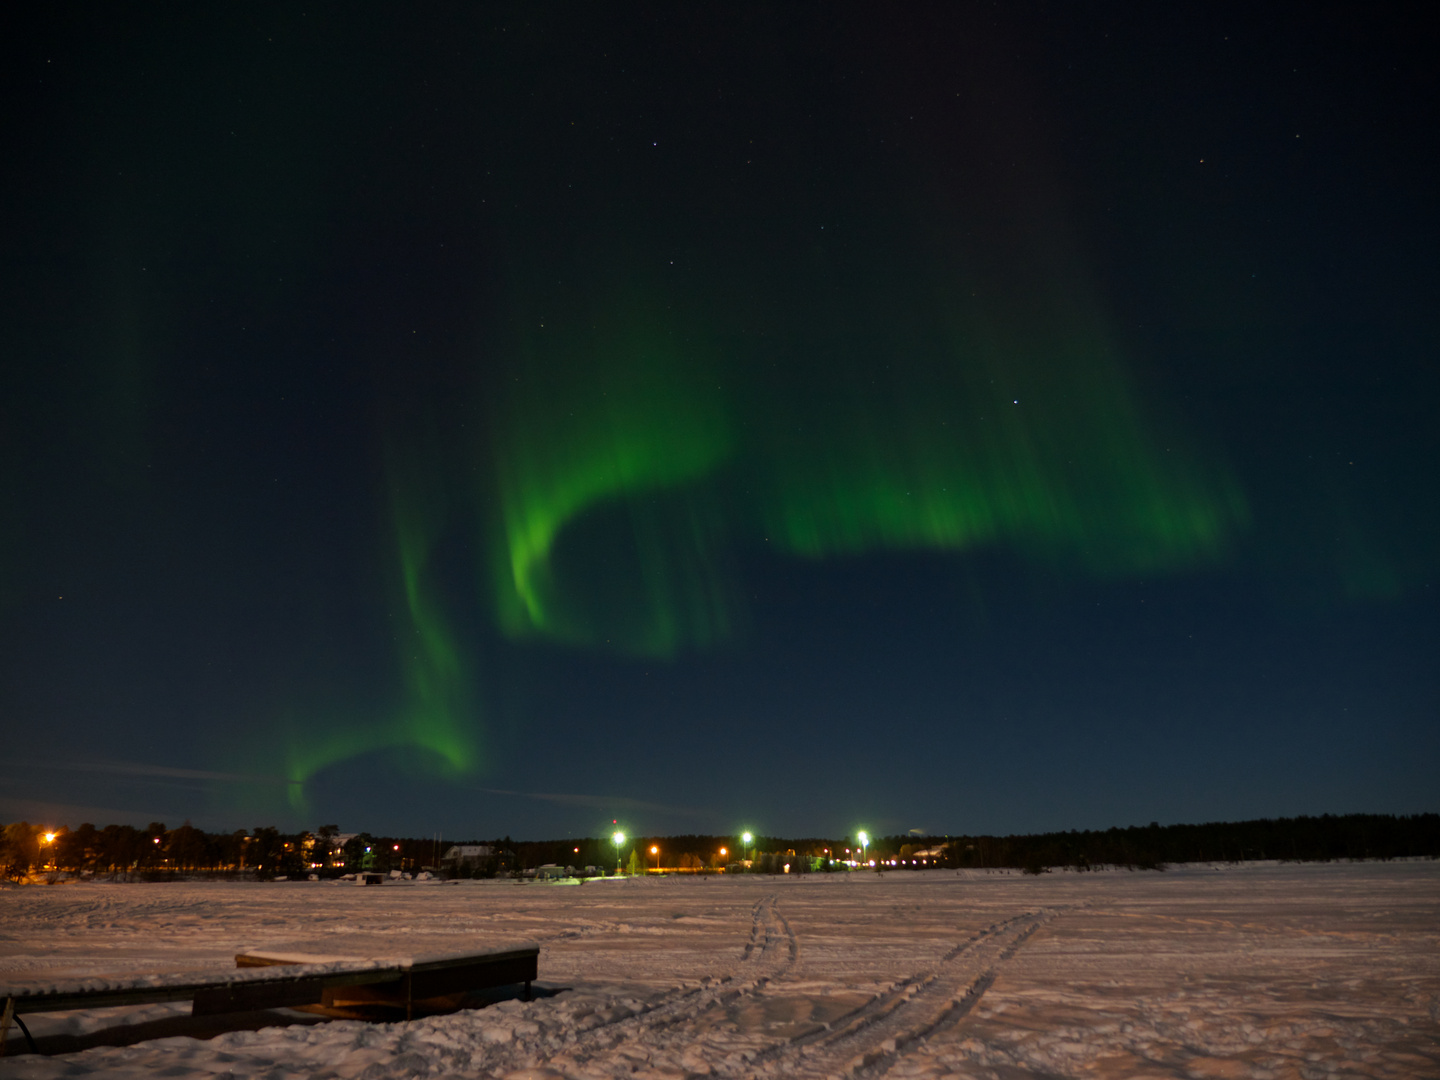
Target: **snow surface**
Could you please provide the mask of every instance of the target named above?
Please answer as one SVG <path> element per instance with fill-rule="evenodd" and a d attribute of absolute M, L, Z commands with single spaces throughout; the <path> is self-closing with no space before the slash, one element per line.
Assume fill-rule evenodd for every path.
<path fill-rule="evenodd" d="M 247 949 L 372 956 L 447 952 L 539 941 L 541 983 L 561 993 L 403 1023 L 328 1022 L 232 1031 L 208 1040 L 179 1036 L 55 1057 L 28 1055 L 12 1027 L 0 1080 L 100 1074 L 117 1077 L 342 1077 L 479 1076 L 604 1078 L 705 1076 L 1074 1077 L 1158 1077 L 1328 1080 L 1349 1077 L 1440 1077 L 1440 861 L 1179 868 L 1165 872 L 1052 873 L 1039 877 L 980 871 L 607 881 L 575 887 L 493 882 L 361 889 L 322 883 L 79 884 L 0 890 L 0 984 L 40 984 L 233 971 L 233 955 Z M 37 1037 L 168 1017 L 185 1024 L 185 1004 L 26 1016 Z"/>

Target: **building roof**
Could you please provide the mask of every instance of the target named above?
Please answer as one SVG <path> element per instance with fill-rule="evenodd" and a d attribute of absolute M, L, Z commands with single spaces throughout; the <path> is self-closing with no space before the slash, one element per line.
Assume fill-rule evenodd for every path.
<path fill-rule="evenodd" d="M 492 845 L 453 845 L 442 855 L 442 861 L 487 858 L 495 854 Z"/>

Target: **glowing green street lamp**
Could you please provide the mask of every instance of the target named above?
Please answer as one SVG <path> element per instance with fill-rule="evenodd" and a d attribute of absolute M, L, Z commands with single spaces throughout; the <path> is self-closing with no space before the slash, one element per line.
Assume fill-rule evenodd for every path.
<path fill-rule="evenodd" d="M 617 854 L 617 874 L 621 873 L 621 862 L 620 849 L 625 840 L 625 835 L 622 831 L 617 831 L 613 834 L 612 839 L 615 845 Z"/>
<path fill-rule="evenodd" d="M 866 852 L 868 848 L 869 837 L 867 832 L 863 831 L 858 831 L 857 838 L 862 846 L 862 864 L 866 864 Z"/>
<path fill-rule="evenodd" d="M 742 854 L 752 844 L 754 837 L 749 831 L 742 833 L 742 843 L 743 841 Z"/>

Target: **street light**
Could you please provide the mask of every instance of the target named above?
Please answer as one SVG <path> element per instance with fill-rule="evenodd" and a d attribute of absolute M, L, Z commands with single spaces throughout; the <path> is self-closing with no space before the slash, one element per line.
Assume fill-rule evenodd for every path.
<path fill-rule="evenodd" d="M 857 833 L 857 837 L 862 847 L 862 865 L 866 862 L 865 856 L 869 841 L 868 833 L 863 830 Z"/>
<path fill-rule="evenodd" d="M 615 845 L 617 854 L 617 874 L 619 874 L 621 869 L 620 854 L 620 848 L 626 839 L 624 833 L 618 830 L 613 834 L 612 839 Z"/>
<path fill-rule="evenodd" d="M 752 834 L 747 831 L 742 834 L 742 842 L 747 849 L 754 839 Z"/>
<path fill-rule="evenodd" d="M 659 851 L 658 846 L 652 846 L 650 853 L 656 857 L 656 869 L 658 873 L 660 864 L 659 857 Z"/>

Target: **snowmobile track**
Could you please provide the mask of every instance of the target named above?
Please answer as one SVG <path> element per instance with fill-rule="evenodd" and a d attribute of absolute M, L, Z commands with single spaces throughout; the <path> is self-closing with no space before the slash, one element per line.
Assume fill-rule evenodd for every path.
<path fill-rule="evenodd" d="M 673 1033 L 668 1030 L 685 1025 L 713 1006 L 729 1007 L 742 998 L 754 994 L 797 963 L 799 943 L 790 925 L 778 909 L 775 895 L 768 895 L 752 905 L 750 934 L 735 970 L 723 976 L 706 980 L 702 985 L 678 989 L 647 1007 L 600 1023 L 578 1033 L 555 1054 L 543 1057 L 532 1064 L 543 1066 L 561 1059 L 569 1069 L 589 1065 L 615 1052 L 619 1045 L 636 1042 L 651 1043 L 666 1036 L 688 1042 L 694 1037 L 686 1031 Z M 498 1061 L 487 1064 L 492 1071 L 498 1069 Z"/>
<path fill-rule="evenodd" d="M 747 961 L 754 959 L 771 963 L 777 962 L 776 948 L 783 940 L 786 948 L 785 964 L 792 964 L 798 959 L 798 942 L 788 922 L 778 909 L 775 896 L 771 895 L 757 901 L 752 910 L 752 924 L 750 938 L 743 950 L 742 960 Z"/>
<path fill-rule="evenodd" d="M 960 1023 L 994 981 L 1001 965 L 1013 957 L 1022 944 L 1057 913 L 1032 911 L 992 925 L 946 953 L 933 970 L 901 980 L 853 1012 L 831 1022 L 827 1027 L 767 1050 L 745 1066 L 746 1075 L 762 1073 L 787 1076 L 868 1078 L 882 1076 L 910 1047 Z"/>
<path fill-rule="evenodd" d="M 1000 968 L 1055 912 L 1026 912 L 990 926 L 947 951 L 932 968 L 895 983 L 852 1012 L 818 1030 L 760 1051 L 716 1062 L 716 1076 L 758 1076 L 843 1077 L 865 1080 L 883 1075 L 913 1046 L 958 1024 L 993 983 Z M 793 968 L 800 952 L 797 938 L 771 895 L 756 902 L 752 909 L 750 934 L 736 969 L 724 977 L 675 992 L 643 1010 L 599 1024 L 536 1064 L 559 1066 L 567 1072 L 627 1071 L 620 1060 L 624 1046 L 640 1044 L 652 1049 L 693 1041 L 692 1021 L 716 1007 L 732 1010 L 745 998 L 759 993 Z"/>

